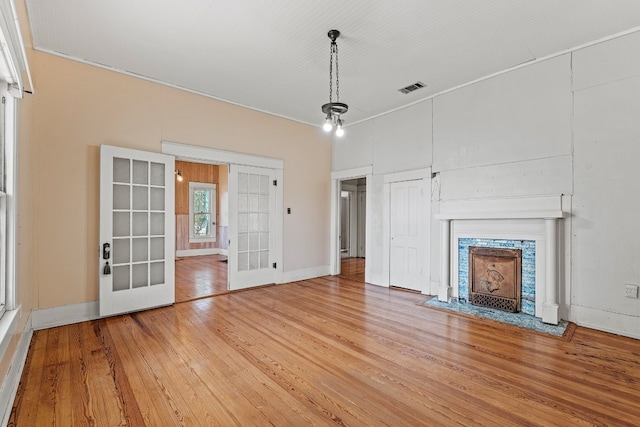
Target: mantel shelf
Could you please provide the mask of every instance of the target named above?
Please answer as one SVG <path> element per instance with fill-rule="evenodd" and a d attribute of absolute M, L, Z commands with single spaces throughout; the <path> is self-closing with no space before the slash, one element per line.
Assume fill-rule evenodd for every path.
<path fill-rule="evenodd" d="M 543 211 L 528 211 L 516 212 L 512 211 L 508 212 L 460 212 L 440 213 L 434 215 L 435 219 L 444 220 L 462 220 L 467 219 L 469 220 L 480 219 L 554 219 L 565 218 L 568 214 L 560 210 L 547 210 Z"/>
<path fill-rule="evenodd" d="M 444 220 L 456 220 L 497 219 L 501 220 L 516 219 L 560 219 L 569 216 L 562 208 L 562 195 L 551 195 L 549 196 L 519 197 L 483 199 L 458 200 L 444 201 L 440 203 L 440 212 L 434 215 L 435 219 Z"/>

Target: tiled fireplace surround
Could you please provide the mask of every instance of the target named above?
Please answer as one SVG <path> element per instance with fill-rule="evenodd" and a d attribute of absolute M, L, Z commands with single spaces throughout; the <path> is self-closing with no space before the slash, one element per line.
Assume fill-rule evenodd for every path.
<path fill-rule="evenodd" d="M 440 203 L 440 213 L 434 216 L 440 220 L 440 243 L 441 251 L 439 300 L 445 302 L 453 298 L 467 298 L 467 295 L 458 295 L 459 271 L 458 260 L 459 240 L 469 238 L 535 241 L 535 316 L 541 318 L 544 323 L 559 324 L 559 311 L 558 298 L 560 285 L 558 267 L 560 259 L 558 227 L 561 220 L 567 215 L 562 209 L 562 196 L 552 196 L 444 201 Z"/>

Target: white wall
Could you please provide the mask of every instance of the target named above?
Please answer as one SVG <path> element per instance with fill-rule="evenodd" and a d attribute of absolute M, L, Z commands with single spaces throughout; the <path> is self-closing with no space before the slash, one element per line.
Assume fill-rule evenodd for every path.
<path fill-rule="evenodd" d="M 564 194 L 571 217 L 565 220 L 562 228 L 567 256 L 561 300 L 564 317 L 583 325 L 640 338 L 640 301 L 624 298 L 624 283 L 640 283 L 640 222 L 634 217 L 640 206 L 640 198 L 637 191 L 640 174 L 640 56 L 640 32 L 530 65 L 456 90 L 382 117 L 347 128 L 347 135 L 333 144 L 333 171 L 372 165 L 374 173 L 372 211 L 368 213 L 372 223 L 372 253 L 366 256 L 376 266 L 382 266 L 382 174 L 431 166 L 434 173 L 432 213 L 438 212 L 440 200 Z M 439 223 L 431 219 L 431 281 L 439 283 Z"/>
<path fill-rule="evenodd" d="M 640 338 L 640 300 L 624 298 L 624 283 L 640 283 L 640 222 L 637 218 L 640 204 L 640 76 L 640 33 L 631 35 L 576 52 L 573 60 L 575 109 L 574 124 L 574 175 L 573 268 L 574 287 L 571 300 L 573 317 L 580 323 L 597 328 Z"/>
<path fill-rule="evenodd" d="M 434 126 L 433 171 L 441 173 L 441 200 L 571 193 L 571 113 L 572 103 L 570 54 L 559 57 L 492 78 L 438 97 L 434 99 Z"/>

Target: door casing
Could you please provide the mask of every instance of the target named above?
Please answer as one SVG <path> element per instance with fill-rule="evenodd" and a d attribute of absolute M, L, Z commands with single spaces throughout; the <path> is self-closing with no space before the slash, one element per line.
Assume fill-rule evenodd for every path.
<path fill-rule="evenodd" d="M 430 248 L 431 206 L 431 168 L 421 169 L 384 175 L 383 196 L 383 266 L 382 281 L 381 285 L 386 286 L 390 286 L 390 253 L 391 249 L 390 240 L 391 235 L 390 226 L 391 217 L 390 212 L 391 194 L 389 185 L 393 182 L 399 182 L 413 180 L 421 180 L 422 184 L 423 202 L 421 216 L 423 218 L 422 231 L 423 229 L 424 248 L 421 261 L 423 286 L 419 291 L 424 294 L 431 294 Z"/>
<path fill-rule="evenodd" d="M 173 142 L 162 141 L 162 153 L 173 155 L 178 160 L 201 163 L 218 164 L 224 164 L 250 166 L 273 169 L 275 170 L 277 184 L 275 207 L 276 225 L 275 223 L 274 259 L 276 263 L 275 274 L 275 283 L 283 283 L 283 214 L 284 210 L 283 205 L 283 193 L 284 175 L 283 173 L 284 161 L 280 159 L 251 155 Z M 231 215 L 231 206 L 229 206 L 229 211 Z"/>
<path fill-rule="evenodd" d="M 370 187 L 372 184 L 373 175 L 371 166 L 360 168 L 342 171 L 332 172 L 331 177 L 331 230 L 330 253 L 330 275 L 336 275 L 340 274 L 340 264 L 341 260 L 339 246 L 340 248 L 340 209 L 341 187 L 341 181 L 358 178 L 365 178 L 367 187 L 366 196 L 366 212 L 370 212 L 372 204 Z M 371 234 L 371 227 L 369 219 L 369 215 L 367 215 L 366 225 L 365 256 L 369 256 L 372 252 L 370 246 L 372 241 L 369 237 Z M 371 264 L 365 261 L 365 282 L 372 283 Z"/>

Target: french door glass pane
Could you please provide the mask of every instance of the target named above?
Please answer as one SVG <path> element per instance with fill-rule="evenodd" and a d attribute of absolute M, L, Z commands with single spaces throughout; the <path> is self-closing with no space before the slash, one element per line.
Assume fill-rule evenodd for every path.
<path fill-rule="evenodd" d="M 113 209 L 122 209 L 126 210 L 130 209 L 130 187 L 127 185 L 113 185 Z"/>
<path fill-rule="evenodd" d="M 135 288 L 145 287 L 148 286 L 148 264 L 134 264 L 132 268 L 132 287 Z"/>
<path fill-rule="evenodd" d="M 148 210 L 148 198 L 149 188 L 145 186 L 139 186 L 135 185 L 137 186 L 133 186 L 133 210 Z"/>
<path fill-rule="evenodd" d="M 245 173 L 238 173 L 238 271 L 256 270 L 269 267 L 269 198 L 269 175 L 264 175 Z"/>
<path fill-rule="evenodd" d="M 115 266 L 113 269 L 113 291 L 117 291 L 129 289 L 130 277 L 130 265 L 122 265 L 120 266 Z"/>
<path fill-rule="evenodd" d="M 126 236 L 130 236 L 130 212 L 113 212 L 113 236 L 115 237 Z"/>
<path fill-rule="evenodd" d="M 165 283 L 164 273 L 165 269 L 164 262 L 156 262 L 150 264 L 150 285 L 156 285 Z"/>
<path fill-rule="evenodd" d="M 164 187 L 165 171 L 165 165 L 161 163 L 157 163 L 151 162 L 151 185 L 157 186 Z"/>
<path fill-rule="evenodd" d="M 148 184 L 148 162 L 144 161 L 133 160 L 133 184 Z"/>
<path fill-rule="evenodd" d="M 148 238 L 134 238 L 133 241 L 133 247 L 132 251 L 133 255 L 133 262 L 139 262 L 148 260 Z"/>
<path fill-rule="evenodd" d="M 113 239 L 113 264 L 124 264 L 130 262 L 130 247 L 131 243 L 129 237 L 124 239 Z"/>
<path fill-rule="evenodd" d="M 159 188 L 151 187 L 150 190 L 150 206 L 151 210 L 158 211 L 165 211 L 165 206 L 164 204 L 165 200 L 165 188 Z"/>
<path fill-rule="evenodd" d="M 122 158 L 113 158 L 113 181 L 121 183 L 130 183 L 130 160 Z"/>

